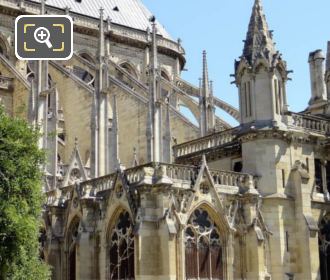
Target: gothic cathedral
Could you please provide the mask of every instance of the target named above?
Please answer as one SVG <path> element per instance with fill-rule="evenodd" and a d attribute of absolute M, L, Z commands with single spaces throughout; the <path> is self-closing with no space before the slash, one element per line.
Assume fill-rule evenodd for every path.
<path fill-rule="evenodd" d="M 184 49 L 180 40 L 175 42 L 140 0 L 46 0 L 0 0 L 0 100 L 9 115 L 23 117 L 33 125 L 38 125 L 42 133 L 39 146 L 47 151 L 43 188 L 46 197 L 41 234 L 41 256 L 52 268 L 53 280 L 134 280 L 267 280 L 330 280 L 330 41 L 326 56 L 319 50 L 310 53 L 311 99 L 303 112 L 295 113 L 288 109 L 286 86 L 290 72 L 283 57 L 276 48 L 263 11 L 261 0 L 255 0 L 242 53 L 234 66 L 239 99 L 239 110 L 216 97 L 208 74 L 207 55 L 204 51 L 202 77 L 198 86 L 190 84 L 180 76 L 186 62 Z M 15 18 L 23 14 L 37 14 L 70 15 L 74 22 L 74 55 L 69 61 L 24 61 L 16 59 L 13 47 Z M 214 113 L 217 107 L 237 119 L 238 125 L 233 127 Z M 182 108 L 189 109 L 196 122 L 182 114 Z"/>

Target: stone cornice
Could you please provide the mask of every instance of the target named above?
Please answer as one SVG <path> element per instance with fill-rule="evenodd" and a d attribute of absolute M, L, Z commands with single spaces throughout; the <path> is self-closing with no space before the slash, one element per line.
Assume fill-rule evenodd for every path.
<path fill-rule="evenodd" d="M 316 144 L 317 142 L 317 137 L 312 136 L 302 132 L 297 132 L 282 130 L 273 129 L 270 129 L 266 130 L 254 130 L 256 131 L 251 130 L 240 135 L 238 138 L 242 143 L 244 143 L 256 140 L 267 139 L 277 139 L 282 140 L 288 143 L 288 144 L 292 143 L 309 144 Z"/>

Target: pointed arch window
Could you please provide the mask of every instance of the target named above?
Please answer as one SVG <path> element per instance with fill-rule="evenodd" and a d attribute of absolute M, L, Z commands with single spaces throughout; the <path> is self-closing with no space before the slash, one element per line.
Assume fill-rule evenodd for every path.
<path fill-rule="evenodd" d="M 138 75 L 136 70 L 132 65 L 127 62 L 123 62 L 125 63 L 121 63 L 120 66 L 122 68 L 131 75 L 135 78 L 138 79 Z"/>
<path fill-rule="evenodd" d="M 78 66 L 74 65 L 73 68 L 73 74 L 79 78 L 81 80 L 87 84 L 94 87 L 94 85 L 95 77 L 90 73 L 84 69 Z"/>
<path fill-rule="evenodd" d="M 134 274 L 134 241 L 133 228 L 129 213 L 125 211 L 120 214 L 116 223 L 110 234 L 109 249 L 109 280 L 131 280 L 135 279 Z"/>
<path fill-rule="evenodd" d="M 196 209 L 189 220 L 188 224 L 185 231 L 185 262 L 186 278 L 187 280 L 194 279 L 205 279 L 222 280 L 224 275 L 223 270 L 224 265 L 223 258 L 223 247 L 221 241 L 219 229 L 206 210 L 202 209 Z"/>
<path fill-rule="evenodd" d="M 68 251 L 67 249 L 68 255 L 68 260 L 67 264 L 68 268 L 68 279 L 71 280 L 75 280 L 76 278 L 76 263 L 77 245 L 77 241 L 79 225 L 79 221 L 78 219 L 74 221 L 73 221 L 69 229 L 67 236 L 67 241 Z"/>
<path fill-rule="evenodd" d="M 319 226 L 320 229 L 319 234 L 319 246 L 320 266 L 320 272 L 321 280 L 325 280 L 330 279 L 330 214 L 327 214 L 322 220 Z"/>

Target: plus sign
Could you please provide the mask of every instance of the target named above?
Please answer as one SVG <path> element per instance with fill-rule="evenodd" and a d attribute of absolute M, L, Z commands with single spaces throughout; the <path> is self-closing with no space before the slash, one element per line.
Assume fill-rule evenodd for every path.
<path fill-rule="evenodd" d="M 44 32 L 42 29 L 41 32 L 36 35 L 40 38 L 41 38 L 42 41 L 44 37 L 48 35 L 45 33 Z"/>

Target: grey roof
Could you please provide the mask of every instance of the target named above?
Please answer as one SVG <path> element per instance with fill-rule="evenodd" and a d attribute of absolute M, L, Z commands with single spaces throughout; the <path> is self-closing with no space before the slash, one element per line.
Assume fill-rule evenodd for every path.
<path fill-rule="evenodd" d="M 99 18 L 99 11 L 102 6 L 104 8 L 104 12 L 105 18 L 110 17 L 113 23 L 129 27 L 136 29 L 145 31 L 147 27 L 151 27 L 149 20 L 152 14 L 143 4 L 140 0 L 81 0 L 81 2 L 74 0 L 46 0 L 46 5 L 64 9 L 69 6 L 71 12 L 86 15 L 95 18 Z M 162 25 L 158 23 L 157 27 L 158 29 L 158 33 L 167 39 L 171 39 L 171 37 Z M 31 0 L 34 2 L 40 2 L 40 0 Z"/>

